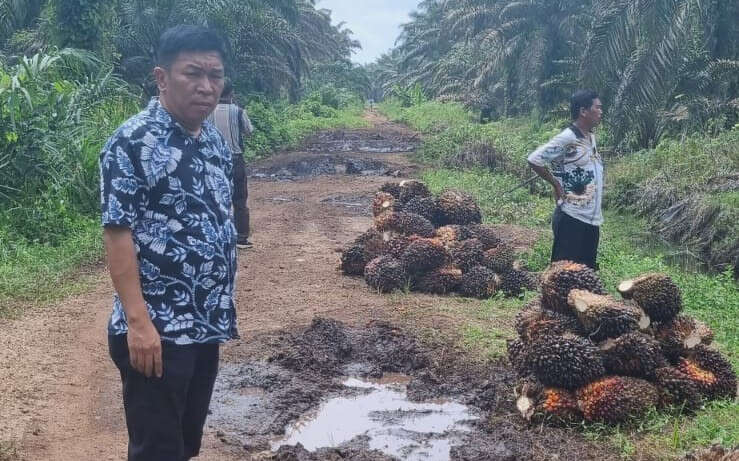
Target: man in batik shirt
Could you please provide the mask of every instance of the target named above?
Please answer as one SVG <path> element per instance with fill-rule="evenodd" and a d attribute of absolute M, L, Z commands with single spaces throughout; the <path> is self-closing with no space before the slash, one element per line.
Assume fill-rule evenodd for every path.
<path fill-rule="evenodd" d="M 596 93 L 591 90 L 580 90 L 572 95 L 570 107 L 573 122 L 559 134 L 529 155 L 528 161 L 533 170 L 553 186 L 556 206 L 552 219 L 554 238 L 551 261 L 570 260 L 596 268 L 596 260 L 601 226 L 603 222 L 601 207 L 603 191 L 603 164 L 597 151 L 595 137 L 591 130 L 600 123 L 602 116 L 602 104 Z"/>
<path fill-rule="evenodd" d="M 216 34 L 196 26 L 180 26 L 167 30 L 160 39 L 155 74 L 160 96 L 151 101 L 146 109 L 123 124 L 108 141 L 100 156 L 102 220 L 110 273 L 116 292 L 108 330 L 110 355 L 120 371 L 129 438 L 128 459 L 134 461 L 182 461 L 197 456 L 218 366 L 219 344 L 237 336 L 233 295 L 236 266 L 235 235 L 232 212 L 232 157 L 224 139 L 210 123 L 203 123 L 220 99 L 224 80 L 224 46 Z"/>

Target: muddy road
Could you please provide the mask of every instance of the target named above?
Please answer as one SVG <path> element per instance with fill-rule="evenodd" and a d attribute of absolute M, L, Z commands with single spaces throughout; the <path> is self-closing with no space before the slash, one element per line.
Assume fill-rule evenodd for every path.
<path fill-rule="evenodd" d="M 402 293 L 380 295 L 369 290 L 362 279 L 342 276 L 337 269 L 340 249 L 372 224 L 368 205 L 376 189 L 386 181 L 417 175 L 419 169 L 404 155 L 418 146 L 418 135 L 369 113 L 372 129 L 317 134 L 306 142 L 302 151 L 281 154 L 251 166 L 249 194 L 255 248 L 240 251 L 237 300 L 241 339 L 222 348 L 222 364 L 200 459 L 207 460 L 446 460 L 523 460 L 618 459 L 617 453 L 588 442 L 577 431 L 527 426 L 516 414 L 511 397 L 512 374 L 505 364 L 462 349 L 461 332 L 480 304 L 466 299 Z M 0 322 L 0 460 L 124 460 L 126 437 L 117 371 L 108 358 L 105 330 L 113 290 L 104 270 L 100 269 L 89 292 L 48 307 L 30 309 L 20 318 Z M 518 248 L 530 245 L 537 239 L 531 232 L 507 226 L 500 230 Z M 514 312 L 475 319 L 480 326 L 509 331 Z"/>

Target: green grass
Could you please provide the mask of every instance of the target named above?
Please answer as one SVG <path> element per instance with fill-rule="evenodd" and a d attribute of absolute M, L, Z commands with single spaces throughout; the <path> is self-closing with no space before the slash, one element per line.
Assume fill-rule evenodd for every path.
<path fill-rule="evenodd" d="M 8 241 L 0 235 L 0 317 L 18 313 L 20 307 L 26 304 L 41 303 L 49 303 L 84 289 L 86 285 L 84 277 L 80 277 L 81 268 L 101 261 L 103 256 L 102 243 L 102 234 L 98 220 L 88 219 L 79 223 L 78 229 L 58 246 L 51 246 Z"/>

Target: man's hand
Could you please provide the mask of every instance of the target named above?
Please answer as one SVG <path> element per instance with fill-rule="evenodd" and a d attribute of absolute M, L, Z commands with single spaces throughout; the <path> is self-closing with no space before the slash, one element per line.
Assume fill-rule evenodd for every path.
<path fill-rule="evenodd" d="M 122 303 L 128 324 L 128 342 L 130 361 L 134 369 L 148 377 L 154 376 L 161 377 L 163 372 L 161 339 L 149 316 L 146 303 L 143 297 L 139 275 L 137 258 L 131 230 L 127 228 L 117 227 L 107 227 L 104 232 L 104 238 L 110 274 L 115 288 Z"/>
<path fill-rule="evenodd" d="M 149 317 L 146 317 L 139 320 L 133 321 L 129 319 L 127 340 L 131 365 L 137 371 L 147 377 L 155 376 L 159 378 L 163 375 L 161 338 Z"/>
<path fill-rule="evenodd" d="M 554 194 L 555 202 L 559 205 L 561 201 L 563 201 L 565 197 L 565 193 L 563 189 L 561 184 L 556 180 L 549 169 L 545 167 L 533 164 L 534 163 L 528 162 L 533 171 L 546 181 L 552 185 L 554 189 Z"/>

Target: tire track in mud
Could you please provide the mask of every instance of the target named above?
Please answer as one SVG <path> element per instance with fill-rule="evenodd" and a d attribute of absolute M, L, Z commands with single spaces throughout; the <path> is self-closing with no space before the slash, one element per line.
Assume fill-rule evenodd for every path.
<path fill-rule="evenodd" d="M 252 166 L 249 189 L 254 248 L 239 253 L 239 272 L 237 284 L 238 316 L 241 338 L 222 347 L 223 376 L 234 379 L 255 378 L 239 385 L 255 385 L 265 378 L 265 361 L 285 375 L 261 391 L 308 382 L 314 392 L 302 402 L 301 412 L 288 413 L 283 422 L 289 422 L 305 409 L 313 408 L 332 391 L 340 391 L 341 378 L 352 364 L 341 362 L 349 357 L 335 357 L 337 367 L 328 373 L 316 371 L 316 361 L 308 361 L 305 370 L 285 369 L 283 357 L 293 357 L 293 363 L 303 363 L 307 351 L 321 350 L 318 345 L 336 342 L 335 338 L 315 335 L 308 349 L 297 347 L 316 317 L 341 321 L 339 329 L 351 339 L 368 330 L 367 324 L 387 325 L 402 342 L 411 340 L 427 359 L 422 365 L 402 370 L 413 377 L 407 392 L 417 400 L 452 395 L 478 408 L 482 417 L 470 443 L 456 450 L 457 459 L 575 459 L 617 459 L 613 454 L 584 441 L 577 433 L 559 429 L 536 431 L 515 420 L 508 387 L 511 378 L 506 369 L 496 364 L 466 359 L 453 344 L 442 341 L 433 347 L 415 342 L 416 335 L 424 331 L 440 332 L 439 337 L 455 337 L 463 320 L 452 313 L 441 313 L 438 306 L 443 303 L 446 310 L 470 309 L 464 300 L 419 294 L 378 295 L 367 288 L 362 279 L 345 277 L 337 270 L 340 248 L 369 227 L 372 221 L 367 206 L 374 192 L 384 182 L 417 173 L 418 167 L 388 146 L 407 151 L 418 135 L 370 113 L 371 129 L 319 134 L 307 142 L 305 151 L 277 155 Z M 0 399 L 0 440 L 15 440 L 22 460 L 124 460 L 126 437 L 117 371 L 108 358 L 105 331 L 112 291 L 106 273 L 102 268 L 94 290 L 46 309 L 35 309 L 17 320 L 0 322 L 0 364 L 0 383 L 5 391 Z M 273 459 L 384 459 L 368 452 L 360 439 L 354 446 L 312 454 L 289 447 L 272 456 L 264 453 L 264 440 L 248 446 L 218 425 L 217 414 L 207 424 L 200 460 Z M 511 227 L 501 229 L 520 245 L 532 244 L 536 237 Z M 372 361 L 363 355 L 364 365 L 382 363 L 379 352 Z M 264 434 L 280 432 L 276 425 Z M 381 366 L 370 373 L 389 370 Z M 49 327 L 49 334 L 36 334 Z"/>

